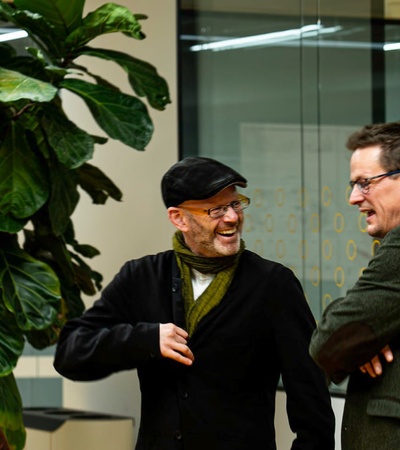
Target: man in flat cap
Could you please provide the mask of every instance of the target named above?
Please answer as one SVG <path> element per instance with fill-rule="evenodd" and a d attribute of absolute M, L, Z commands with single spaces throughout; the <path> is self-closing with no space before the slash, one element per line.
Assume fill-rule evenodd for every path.
<path fill-rule="evenodd" d="M 300 283 L 291 270 L 281 264 L 265 259 L 246 249 L 241 236 L 245 210 L 251 201 L 237 190 L 247 186 L 246 179 L 230 167 L 210 158 L 188 157 L 173 165 L 163 177 L 161 185 L 163 198 L 170 220 L 177 230 L 173 237 L 173 249 L 127 262 L 103 292 L 100 299 L 79 318 L 69 321 L 62 330 L 56 352 L 54 366 L 59 373 L 73 380 L 96 380 L 123 370 L 137 369 L 142 396 L 141 417 L 136 450 L 276 450 L 274 423 L 275 395 L 281 377 L 287 396 L 287 412 L 290 425 L 295 435 L 292 450 L 333 450 L 335 424 L 325 377 L 309 355 L 308 348 L 315 322 L 304 296 Z"/>

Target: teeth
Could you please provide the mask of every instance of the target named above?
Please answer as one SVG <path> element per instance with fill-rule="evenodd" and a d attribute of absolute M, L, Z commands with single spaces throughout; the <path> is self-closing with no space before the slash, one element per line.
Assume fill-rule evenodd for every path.
<path fill-rule="evenodd" d="M 218 234 L 227 235 L 229 235 L 234 233 L 236 231 L 234 230 L 229 231 L 225 230 L 226 231 L 222 231 Z"/>

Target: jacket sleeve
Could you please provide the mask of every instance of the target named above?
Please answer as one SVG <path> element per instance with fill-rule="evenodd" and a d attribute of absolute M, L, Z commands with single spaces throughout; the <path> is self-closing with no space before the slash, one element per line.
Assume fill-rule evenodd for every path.
<path fill-rule="evenodd" d="M 134 288 L 135 282 L 130 263 L 126 263 L 114 279 L 104 290 L 100 298 L 79 318 L 72 319 L 66 323 L 61 332 L 56 349 L 54 363 L 55 369 L 62 375 L 73 380 L 84 381 L 101 379 L 115 372 L 136 368 L 139 363 L 160 356 L 159 343 L 159 323 L 145 322 L 137 313 L 140 303 L 139 299 L 135 299 Z M 139 303 L 134 308 L 135 300 Z"/>
<path fill-rule="evenodd" d="M 306 449 L 311 450 L 334 450 L 335 420 L 326 376 L 309 355 L 308 349 L 311 335 L 316 326 L 314 318 L 304 295 L 301 285 L 291 270 L 286 269 L 277 282 L 275 294 L 277 299 L 274 322 L 276 327 L 275 336 L 279 359 L 281 366 L 282 381 L 285 389 L 287 401 L 287 414 L 290 427 L 296 436 L 292 446 L 292 450 Z"/>
<path fill-rule="evenodd" d="M 383 240 L 375 255 L 352 289 L 348 290 L 345 297 L 333 301 L 325 310 L 316 330 L 313 334 L 310 345 L 310 354 L 331 378 L 334 383 L 340 383 L 353 371 L 372 359 L 384 346 L 400 336 L 400 226 L 389 232 Z"/>

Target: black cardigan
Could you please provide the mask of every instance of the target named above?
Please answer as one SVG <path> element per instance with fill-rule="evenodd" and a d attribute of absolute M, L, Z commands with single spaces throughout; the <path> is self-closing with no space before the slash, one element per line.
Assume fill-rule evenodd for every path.
<path fill-rule="evenodd" d="M 325 377 L 309 356 L 308 345 L 316 324 L 305 298 L 300 283 L 291 270 L 278 263 L 264 259 L 247 249 L 243 252 L 233 281 L 222 301 L 200 321 L 188 343 L 195 357 L 194 365 L 186 366 L 161 357 L 159 346 L 159 324 L 172 322 L 185 329 L 183 301 L 181 297 L 181 282 L 173 251 L 168 251 L 127 262 L 113 280 L 103 291 L 100 299 L 80 318 L 72 320 L 64 326 L 57 347 L 54 365 L 59 373 L 73 380 L 96 380 L 122 370 L 137 369 L 142 397 L 141 420 L 136 450 L 275 450 L 274 414 L 277 385 L 281 376 L 287 396 L 287 411 L 290 425 L 296 436 L 292 450 L 333 450 L 335 424 Z"/>

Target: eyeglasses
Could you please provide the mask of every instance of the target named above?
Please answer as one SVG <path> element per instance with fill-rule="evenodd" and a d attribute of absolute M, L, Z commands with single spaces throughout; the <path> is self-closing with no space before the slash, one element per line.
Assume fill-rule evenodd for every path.
<path fill-rule="evenodd" d="M 400 173 L 400 169 L 398 170 L 392 171 L 378 175 L 367 178 L 357 179 L 359 180 L 353 181 L 349 181 L 350 188 L 353 189 L 355 185 L 363 194 L 367 194 L 369 191 L 371 183 L 371 179 L 372 180 L 384 177 L 389 176 Z"/>
<path fill-rule="evenodd" d="M 196 214 L 207 215 L 214 219 L 222 217 L 227 213 L 229 206 L 236 212 L 240 212 L 249 206 L 250 202 L 250 198 L 239 194 L 239 199 L 231 202 L 227 205 L 223 205 L 214 207 L 209 209 L 204 209 L 188 206 L 180 206 L 180 208 L 185 209 L 192 211 Z"/>

